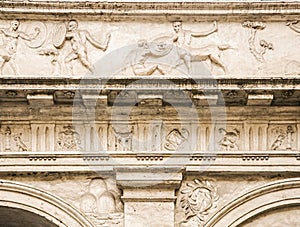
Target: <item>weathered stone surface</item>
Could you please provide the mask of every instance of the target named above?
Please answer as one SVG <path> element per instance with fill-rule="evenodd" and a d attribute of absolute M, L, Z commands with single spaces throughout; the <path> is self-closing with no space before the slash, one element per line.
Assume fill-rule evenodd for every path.
<path fill-rule="evenodd" d="M 140 2 L 114 1 L 4 1 L 0 3 L 0 215 L 0 226 L 31 226 L 179 226 L 297 226 L 300 186 L 298 176 L 300 169 L 300 118 L 299 114 L 300 86 L 300 70 L 298 36 L 300 29 L 298 18 L 300 2 L 258 1 L 215 2 L 195 1 Z"/>

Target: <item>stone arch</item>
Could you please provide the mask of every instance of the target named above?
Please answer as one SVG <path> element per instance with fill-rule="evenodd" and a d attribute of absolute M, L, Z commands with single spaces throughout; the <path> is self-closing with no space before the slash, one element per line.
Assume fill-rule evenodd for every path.
<path fill-rule="evenodd" d="M 35 188 L 31 186 L 16 182 L 0 180 L 0 207 L 5 207 L 12 208 L 18 210 L 23 210 L 37 215 L 47 220 L 55 225 L 60 227 L 64 226 L 68 227 L 69 226 L 78 227 L 82 226 L 86 227 L 93 226 L 90 221 L 85 218 L 82 213 L 81 213 L 67 203 L 61 199 L 49 193 Z"/>
<path fill-rule="evenodd" d="M 205 226 L 223 227 L 226 226 L 231 227 L 238 226 L 256 216 L 267 212 L 273 210 L 291 206 L 300 206 L 300 178 L 292 178 L 273 182 L 255 189 L 237 198 L 229 203 L 208 220 Z"/>

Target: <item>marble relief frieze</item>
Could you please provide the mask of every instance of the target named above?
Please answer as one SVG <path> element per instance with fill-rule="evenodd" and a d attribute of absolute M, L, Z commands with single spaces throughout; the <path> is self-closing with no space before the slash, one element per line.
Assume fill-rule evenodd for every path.
<path fill-rule="evenodd" d="M 150 22 L 142 25 L 136 22 L 112 22 L 79 20 L 71 19 L 72 20 L 50 21 L 16 20 L 0 20 L 1 36 L 0 68 L 3 75 L 15 75 L 20 74 L 27 75 L 81 76 L 89 74 L 105 76 L 159 76 L 169 75 L 176 76 L 183 75 L 187 76 L 212 75 L 221 76 L 245 74 L 249 75 L 272 74 L 284 74 L 295 73 L 297 65 L 298 52 L 294 45 L 297 41 L 295 34 L 299 32 L 296 21 L 287 21 L 285 27 L 285 22 L 267 21 L 252 21 L 228 22 L 222 21 L 198 22 L 193 23 L 180 20 L 160 23 Z M 28 60 L 39 63 L 29 66 L 25 64 Z M 278 61 L 285 67 L 278 67 Z"/>
<path fill-rule="evenodd" d="M 22 125 L 14 124 L 10 124 L 3 122 L 1 126 L 1 152 L 39 152 L 43 153 L 60 152 L 79 152 L 83 151 L 92 152 L 113 152 L 128 153 L 132 152 L 136 153 L 151 153 L 194 152 L 235 152 L 239 153 L 245 151 L 294 151 L 298 149 L 298 138 L 299 134 L 297 122 L 290 122 L 287 124 L 272 122 L 260 122 L 249 123 L 248 121 L 242 122 L 237 122 L 231 121 L 226 123 L 222 122 L 216 123 L 203 122 L 199 124 L 184 122 L 180 124 L 164 121 L 154 121 L 152 122 L 140 122 L 127 124 L 123 122 L 106 123 L 104 122 L 91 125 L 77 123 L 74 125 L 70 124 L 38 123 L 30 123 Z"/>

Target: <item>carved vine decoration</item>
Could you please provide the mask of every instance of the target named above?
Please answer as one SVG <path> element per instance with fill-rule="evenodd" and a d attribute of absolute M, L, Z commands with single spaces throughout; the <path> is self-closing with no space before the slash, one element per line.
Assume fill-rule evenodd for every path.
<path fill-rule="evenodd" d="M 203 181 L 196 179 L 191 183 L 187 183 L 185 188 L 181 191 L 182 197 L 180 201 L 181 207 L 184 211 L 186 220 L 182 223 L 184 227 L 185 226 L 204 226 L 205 221 L 206 217 L 212 209 L 216 208 L 217 202 L 219 198 L 216 187 L 212 185 L 209 181 Z"/>
<path fill-rule="evenodd" d="M 259 43 L 259 47 L 257 47 L 255 42 L 256 38 L 256 35 L 257 31 L 262 30 L 264 30 L 266 26 L 266 24 L 262 22 L 255 22 L 247 21 L 243 23 L 242 22 L 242 26 L 250 29 L 250 36 L 248 40 L 249 44 L 249 49 L 250 51 L 256 59 L 258 61 L 261 63 L 265 63 L 264 54 L 265 54 L 267 50 L 274 50 L 273 44 L 264 40 L 260 40 Z"/>

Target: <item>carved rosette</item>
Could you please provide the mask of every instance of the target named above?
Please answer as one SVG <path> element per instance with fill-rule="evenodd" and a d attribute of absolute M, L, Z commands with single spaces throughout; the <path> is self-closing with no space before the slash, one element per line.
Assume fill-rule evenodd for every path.
<path fill-rule="evenodd" d="M 185 188 L 181 190 L 182 196 L 180 202 L 181 207 L 184 211 L 185 215 L 185 221 L 181 222 L 181 226 L 204 226 L 205 221 L 206 217 L 212 209 L 214 209 L 219 198 L 216 187 L 212 185 L 209 181 L 203 181 L 196 179 L 191 183 L 187 183 Z"/>

